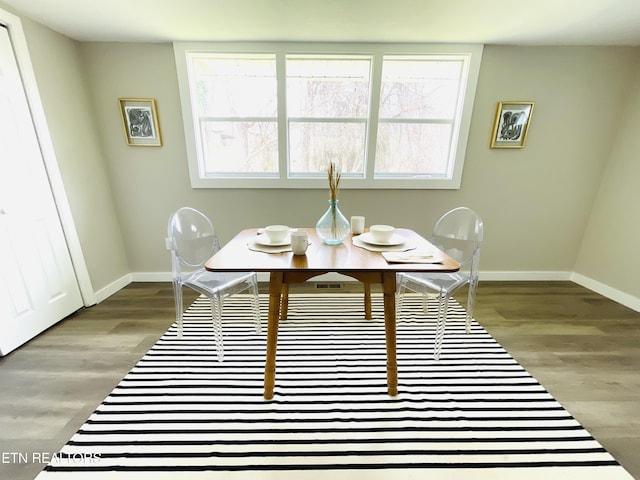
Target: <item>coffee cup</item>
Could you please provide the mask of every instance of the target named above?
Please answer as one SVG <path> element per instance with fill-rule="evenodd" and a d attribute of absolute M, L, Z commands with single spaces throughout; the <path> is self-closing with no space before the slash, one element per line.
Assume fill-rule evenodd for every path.
<path fill-rule="evenodd" d="M 304 255 L 308 247 L 309 243 L 308 232 L 299 230 L 291 232 L 291 244 L 292 250 L 294 255 Z"/>
<path fill-rule="evenodd" d="M 363 216 L 352 216 L 351 219 L 351 230 L 352 234 L 357 235 L 361 234 L 364 232 L 365 226 L 365 217 Z"/>

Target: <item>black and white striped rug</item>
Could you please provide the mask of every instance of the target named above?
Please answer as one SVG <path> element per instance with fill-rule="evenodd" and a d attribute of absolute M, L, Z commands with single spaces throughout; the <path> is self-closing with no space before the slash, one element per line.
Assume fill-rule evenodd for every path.
<path fill-rule="evenodd" d="M 288 320 L 281 322 L 278 345 L 275 397 L 271 402 L 262 398 L 266 333 L 255 335 L 248 301 L 241 296 L 231 297 L 224 306 L 225 362 L 218 364 L 212 337 L 208 299 L 198 299 L 185 314 L 185 338 L 177 340 L 175 324 L 151 349 L 96 410 L 37 479 L 237 479 L 242 480 L 389 479 L 599 479 L 632 479 L 629 475 L 576 420 L 475 321 L 470 335 L 464 334 L 464 308 L 452 304 L 440 361 L 433 361 L 434 308 L 425 314 L 419 297 L 408 298 L 397 328 L 399 395 L 394 398 L 386 394 L 385 338 L 381 297 L 373 295 L 373 320 L 363 319 L 361 295 L 342 294 L 291 295 Z M 262 314 L 266 329 L 267 298 L 262 298 Z"/>

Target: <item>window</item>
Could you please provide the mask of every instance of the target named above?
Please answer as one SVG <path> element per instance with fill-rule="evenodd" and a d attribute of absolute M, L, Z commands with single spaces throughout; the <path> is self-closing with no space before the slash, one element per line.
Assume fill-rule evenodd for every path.
<path fill-rule="evenodd" d="M 289 161 L 288 168 L 291 177 L 301 177 L 322 174 L 323 178 L 329 160 L 339 159 L 342 175 L 364 177 L 367 128 L 369 113 L 370 93 L 371 59 L 366 57 L 328 56 L 324 55 L 302 56 L 291 55 L 286 57 L 286 95 Z"/>
<path fill-rule="evenodd" d="M 342 170 L 342 188 L 459 188 L 482 46 L 369 45 L 365 44 L 178 44 L 174 46 L 179 81 L 192 186 L 198 188 L 326 188 L 326 167 L 329 160 L 335 161 Z"/>
<path fill-rule="evenodd" d="M 384 56 L 383 61 L 376 155 L 375 178 L 405 176 L 429 176 L 445 178 L 451 174 L 455 159 L 451 155 L 456 146 L 452 141 L 456 125 L 461 88 L 463 60 L 454 57 L 450 59 L 427 56 L 418 57 Z"/>
<path fill-rule="evenodd" d="M 201 54 L 192 58 L 191 67 L 193 80 L 190 86 L 194 107 L 198 113 L 193 117 L 198 123 L 194 131 L 198 150 L 198 158 L 203 176 L 222 177 L 230 175 L 258 174 L 268 176 L 278 173 L 277 113 L 277 89 L 275 55 L 241 55 Z"/>

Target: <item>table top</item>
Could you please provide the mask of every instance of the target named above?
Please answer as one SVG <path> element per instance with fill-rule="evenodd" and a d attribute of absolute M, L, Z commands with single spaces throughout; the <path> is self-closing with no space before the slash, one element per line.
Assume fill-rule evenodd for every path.
<path fill-rule="evenodd" d="M 460 269 L 459 263 L 444 253 L 442 263 L 432 264 L 388 263 L 381 254 L 353 245 L 351 236 L 347 237 L 342 244 L 335 246 L 326 245 L 318 236 L 314 228 L 298 228 L 308 232 L 310 244 L 305 255 L 294 255 L 291 251 L 279 253 L 268 253 L 250 250 L 248 244 L 258 235 L 258 229 L 248 229 L 239 233 L 206 262 L 205 269 L 220 271 L 250 271 L 261 272 L 284 271 L 350 272 L 365 271 L 392 271 L 452 272 Z M 418 249 L 436 249 L 428 241 L 413 231 L 406 229 L 396 229 L 396 233 L 403 236 Z"/>

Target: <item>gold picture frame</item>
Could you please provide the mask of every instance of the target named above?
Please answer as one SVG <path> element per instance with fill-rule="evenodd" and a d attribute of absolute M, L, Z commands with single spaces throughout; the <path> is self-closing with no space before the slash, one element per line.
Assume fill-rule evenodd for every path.
<path fill-rule="evenodd" d="M 497 106 L 491 140 L 490 144 L 490 148 L 524 148 L 526 141 L 529 127 L 534 107 L 534 102 L 528 101 L 500 101 Z"/>
<path fill-rule="evenodd" d="M 131 146 L 162 146 L 162 141 L 155 99 L 147 98 L 118 98 L 119 102 L 123 125 L 127 144 Z"/>

